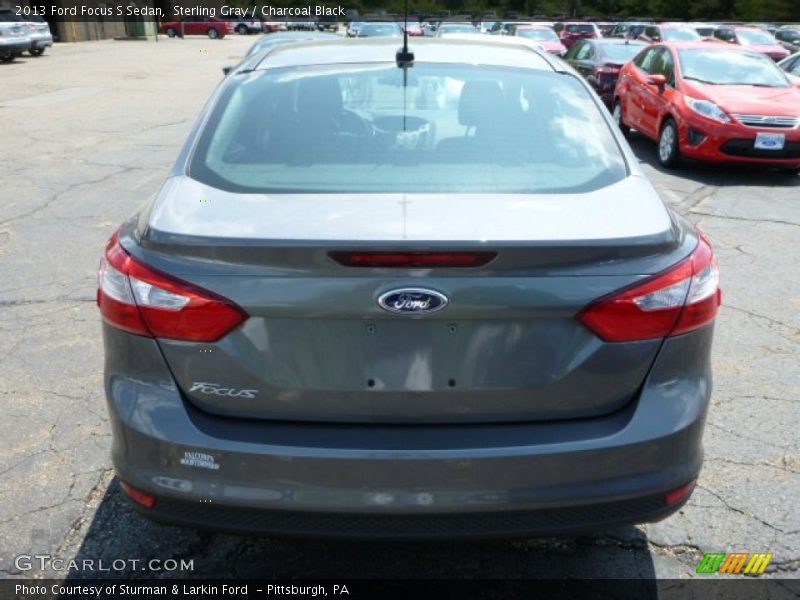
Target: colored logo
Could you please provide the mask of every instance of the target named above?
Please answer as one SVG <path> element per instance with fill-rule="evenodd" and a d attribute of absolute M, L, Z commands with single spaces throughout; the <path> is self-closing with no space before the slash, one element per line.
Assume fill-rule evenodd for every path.
<path fill-rule="evenodd" d="M 745 552 L 731 553 L 718 552 L 716 553 L 706 553 L 696 571 L 697 573 L 708 574 L 716 573 L 733 574 L 758 575 L 762 574 L 773 557 L 773 553 L 749 553 Z"/>

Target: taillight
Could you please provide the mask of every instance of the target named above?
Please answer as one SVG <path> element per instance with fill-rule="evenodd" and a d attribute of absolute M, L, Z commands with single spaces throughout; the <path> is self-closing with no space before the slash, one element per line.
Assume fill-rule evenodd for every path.
<path fill-rule="evenodd" d="M 614 64 L 605 64 L 595 67 L 593 70 L 594 75 L 598 77 L 605 76 L 618 76 L 621 70 L 621 66 Z"/>
<path fill-rule="evenodd" d="M 127 496 L 136 503 L 146 508 L 152 508 L 156 503 L 156 498 L 153 496 L 135 488 L 124 482 L 120 482 L 120 487 Z"/>
<path fill-rule="evenodd" d="M 667 506 L 674 506 L 685 500 L 690 496 L 696 485 L 696 480 L 692 480 L 690 483 L 668 492 L 664 496 L 664 500 Z"/>
<path fill-rule="evenodd" d="M 611 342 L 624 342 L 667 337 L 682 334 L 699 328 L 714 320 L 721 302 L 722 295 L 719 285 L 719 270 L 710 241 L 704 233 L 699 232 L 699 243 L 690 256 L 667 271 L 595 302 L 578 314 L 577 318 L 603 340 Z"/>
<path fill-rule="evenodd" d="M 153 269 L 135 259 L 123 250 L 116 233 L 109 242 L 98 273 L 97 303 L 104 319 L 113 326 L 138 335 L 197 342 L 215 342 L 242 323 L 248 316 L 242 309 L 223 297 Z"/>
<path fill-rule="evenodd" d="M 460 268 L 477 267 L 485 265 L 496 256 L 496 252 L 358 252 L 336 251 L 329 254 L 332 259 L 345 266 L 352 267 L 429 268 Z"/>

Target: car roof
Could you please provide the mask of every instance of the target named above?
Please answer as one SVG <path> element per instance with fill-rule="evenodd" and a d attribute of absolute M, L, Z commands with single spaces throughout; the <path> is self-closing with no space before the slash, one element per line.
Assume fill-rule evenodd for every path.
<path fill-rule="evenodd" d="M 677 50 L 686 49 L 697 49 L 709 51 L 735 52 L 753 54 L 753 51 L 741 46 L 722 43 L 718 43 L 713 41 L 671 41 L 667 42 L 662 42 L 656 45 L 673 48 Z"/>
<path fill-rule="evenodd" d="M 622 38 L 600 38 L 596 39 L 582 40 L 599 46 L 612 45 L 627 45 L 639 47 L 649 46 L 648 42 L 637 40 L 626 40 Z"/>
<path fill-rule="evenodd" d="M 441 38 L 419 38 L 409 41 L 409 50 L 414 53 L 416 61 L 430 63 L 482 64 L 498 66 L 521 67 L 552 71 L 563 71 L 557 61 L 551 58 L 536 45 L 527 44 L 524 40 L 516 39 L 465 35 L 464 37 Z M 254 70 L 260 70 L 285 67 L 336 65 L 351 63 L 394 63 L 398 45 L 397 38 L 364 38 L 354 39 L 340 38 L 336 40 L 299 42 L 295 44 L 279 46 L 264 56 Z"/>

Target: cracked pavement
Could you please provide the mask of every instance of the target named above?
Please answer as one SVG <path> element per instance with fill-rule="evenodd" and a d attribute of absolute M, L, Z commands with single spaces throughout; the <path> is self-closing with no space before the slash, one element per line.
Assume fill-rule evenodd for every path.
<path fill-rule="evenodd" d="M 704 228 L 714 240 L 721 263 L 725 301 L 718 323 L 714 348 L 715 390 L 705 438 L 706 463 L 690 504 L 667 521 L 585 537 L 508 542 L 442 543 L 364 543 L 247 538 L 166 527 L 140 519 L 123 501 L 109 462 L 110 435 L 102 389 L 102 350 L 98 315 L 94 302 L 96 269 L 104 244 L 114 228 L 157 190 L 203 103 L 221 76 L 221 66 L 233 63 L 256 38 L 233 36 L 220 41 L 198 39 L 58 45 L 42 57 L 1 66 L 0 117 L 4 123 L 0 165 L 0 390 L 4 399 L 0 452 L 0 574 L 6 577 L 59 575 L 48 568 L 22 572 L 14 567 L 15 555 L 44 554 L 67 559 L 194 559 L 193 577 L 551 577 L 636 578 L 699 577 L 694 572 L 705 551 L 774 552 L 766 577 L 796 577 L 800 561 L 800 439 L 796 427 L 800 397 L 800 282 L 799 273 L 800 180 L 760 169 L 691 165 L 666 173 L 656 166 L 654 143 L 633 136 L 632 147 L 666 200 Z M 129 569 L 122 575 L 151 578 L 164 573 Z M 70 577 L 94 577 L 103 573 L 82 571 Z"/>

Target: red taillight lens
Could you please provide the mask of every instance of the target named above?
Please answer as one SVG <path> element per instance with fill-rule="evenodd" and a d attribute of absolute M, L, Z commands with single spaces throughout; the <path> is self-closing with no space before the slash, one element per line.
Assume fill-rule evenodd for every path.
<path fill-rule="evenodd" d="M 155 270 L 137 261 L 121 247 L 116 233 L 110 240 L 99 269 L 97 302 L 104 319 L 113 326 L 139 335 L 197 342 L 215 342 L 242 323 L 248 316 L 242 309 L 223 297 Z"/>
<path fill-rule="evenodd" d="M 496 256 L 496 252 L 408 252 L 404 253 L 396 252 L 330 252 L 330 257 L 341 265 L 352 267 L 429 268 L 457 268 L 476 267 L 485 265 Z"/>
<path fill-rule="evenodd" d="M 665 503 L 669 506 L 675 506 L 689 497 L 695 488 L 696 480 L 692 480 L 691 482 L 674 490 L 667 492 L 664 497 Z"/>
<path fill-rule="evenodd" d="M 622 68 L 618 65 L 612 64 L 606 64 L 598 66 L 593 69 L 593 73 L 598 77 L 603 76 L 618 76 Z"/>
<path fill-rule="evenodd" d="M 120 482 L 120 486 L 124 493 L 130 497 L 134 502 L 146 508 L 152 508 L 156 503 L 156 498 L 153 496 L 135 488 L 124 482 Z"/>
<path fill-rule="evenodd" d="M 719 287 L 719 270 L 711 244 L 706 235 L 701 232 L 698 245 L 692 254 L 666 272 L 595 302 L 579 313 L 577 318 L 603 340 L 611 342 L 625 342 L 667 337 L 689 332 L 706 324 L 714 319 L 721 303 L 721 291 Z"/>

